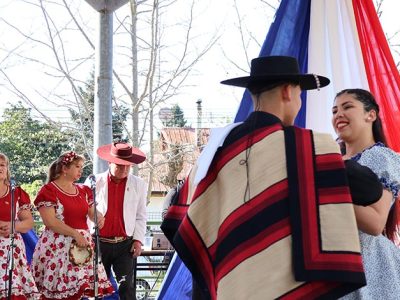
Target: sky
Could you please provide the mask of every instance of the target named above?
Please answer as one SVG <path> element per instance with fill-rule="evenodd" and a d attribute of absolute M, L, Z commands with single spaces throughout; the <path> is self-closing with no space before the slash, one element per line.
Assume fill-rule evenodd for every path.
<path fill-rule="evenodd" d="M 272 20 L 274 10 L 257 0 L 239 0 L 237 3 L 246 36 L 252 35 L 254 40 L 245 40 L 249 57 L 247 57 L 240 43 L 240 37 L 236 29 L 238 18 L 234 9 L 234 0 L 203 0 L 196 3 L 193 31 L 195 45 L 191 47 L 192 52 L 199 51 L 214 35 L 220 35 L 219 40 L 209 52 L 194 66 L 191 79 L 186 83 L 189 87 L 184 89 L 165 106 L 177 103 L 183 108 L 189 123 L 194 125 L 196 117 L 196 101 L 202 100 L 204 114 L 216 116 L 218 120 L 227 121 L 222 116 L 233 118 L 239 103 L 237 92 L 222 87 L 219 82 L 238 73 L 238 69 L 234 64 L 242 68 L 241 73 L 248 69 L 248 62 L 250 58 L 258 55 L 261 41 L 265 38 L 267 28 Z M 53 93 L 63 94 L 63 85 L 42 73 L 53 74 L 53 70 L 42 64 L 32 64 L 22 58 L 28 56 L 40 61 L 45 57 L 46 64 L 55 64 L 52 53 L 48 48 L 27 43 L 21 32 L 37 40 L 41 40 L 46 33 L 43 17 L 39 8 L 25 3 L 20 0 L 1 0 L 0 5 L 0 33 L 3 38 L 0 42 L 0 66 L 23 93 L 29 96 L 37 101 L 36 105 L 50 115 L 62 119 L 65 111 L 62 107 L 47 103 L 43 109 L 44 99 L 54 102 L 58 102 Z M 79 7 L 79 16 L 92 30 L 87 33 L 94 43 L 97 36 L 96 28 L 99 14 L 86 3 L 80 0 L 69 0 L 70 4 Z M 93 52 L 84 40 L 82 39 L 64 44 L 64 51 L 77 60 L 88 53 Z M 168 13 L 163 16 L 169 24 L 186 22 L 189 1 L 179 0 L 177 4 L 176 12 Z M 0 85 L 0 98 L 8 101 L 17 98 L 4 89 L 4 80 Z M 129 6 L 125 5 L 117 11 L 114 21 L 121 20 L 128 15 Z M 180 43 L 174 27 L 172 31 L 164 30 L 172 45 Z M 51 10 L 54 23 L 61 23 L 64 13 L 58 13 L 56 7 Z M 120 35 L 114 35 L 114 52 L 122 52 L 119 41 Z M 113 66 L 117 69 L 126 64 L 126 60 L 117 59 L 115 53 Z M 89 72 L 82 65 L 76 67 L 76 73 Z M 6 52 L 13 51 L 13 60 Z M 270 0 L 271 3 L 277 3 L 277 0 Z M 37 0 L 30 0 L 30 2 L 37 3 Z M 114 86 L 118 87 L 114 78 Z M 11 23 L 14 27 L 7 25 Z"/>
<path fill-rule="evenodd" d="M 194 68 L 191 79 L 186 82 L 188 86 L 163 107 L 176 103 L 182 107 L 189 124 L 196 125 L 196 101 L 202 100 L 203 116 L 208 119 L 212 117 L 216 121 L 209 126 L 220 126 L 225 122 L 233 119 L 241 99 L 243 89 L 220 85 L 220 81 L 234 77 L 247 75 L 251 58 L 257 57 L 273 18 L 273 9 L 258 0 L 236 0 L 245 36 L 244 43 L 247 49 L 244 51 L 238 29 L 238 19 L 233 0 L 203 0 L 196 3 L 194 30 L 196 44 L 190 51 L 195 51 L 203 46 L 216 34 L 220 36 L 219 40 Z M 44 64 L 32 64 L 25 61 L 23 56 L 29 56 L 50 63 L 55 63 L 52 59 L 52 54 L 48 49 L 26 43 L 26 38 L 22 37 L 18 29 L 39 40 L 46 32 L 41 11 L 21 0 L 0 0 L 0 34 L 3 38 L 0 42 L 0 67 L 24 94 L 33 99 L 37 99 L 35 104 L 47 114 L 61 120 L 66 117 L 65 110 L 57 104 L 63 96 L 68 97 L 69 89 L 64 91 L 65 85 L 58 80 L 42 74 L 54 72 Z M 74 73 L 84 81 L 90 66 L 79 61 L 83 56 L 93 52 L 84 39 L 68 41 L 63 49 L 72 59 L 76 58 Z M 398 15 L 400 4 L 399 0 L 383 0 L 381 23 L 386 34 L 390 37 L 400 30 Z M 94 42 L 97 37 L 96 27 L 99 15 L 83 0 L 68 0 L 71 5 L 78 7 L 78 16 L 90 29 L 87 34 Z M 172 13 L 167 13 L 164 17 L 168 24 L 184 22 L 189 0 L 179 0 Z M 16 97 L 6 90 L 4 76 L 0 76 L 0 110 L 4 109 L 6 101 L 15 101 Z M 172 44 L 179 43 L 179 37 L 173 30 L 169 31 L 166 28 L 165 32 Z M 120 20 L 127 16 L 128 5 L 118 10 L 114 20 Z M 53 22 L 62 22 L 64 15 L 57 12 L 56 5 L 53 12 Z M 122 68 L 126 61 L 115 59 L 114 68 Z M 119 43 L 115 50 L 118 54 L 123 52 Z M 392 39 L 400 45 L 399 34 Z M 114 36 L 114 43 L 117 44 L 121 36 Z M 75 37 L 74 32 L 62 32 L 66 34 Z M 271 4 L 277 6 L 277 1 L 269 0 Z M 56 104 L 50 104 L 42 99 L 47 99 Z M 15 55 L 10 59 L 9 50 Z M 38 0 L 29 0 L 29 2 L 38 3 Z M 9 26 L 6 22 L 19 28 Z"/>

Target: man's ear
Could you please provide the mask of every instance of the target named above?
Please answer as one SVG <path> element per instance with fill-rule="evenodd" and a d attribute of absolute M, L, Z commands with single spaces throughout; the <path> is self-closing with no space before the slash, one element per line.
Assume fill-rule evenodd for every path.
<path fill-rule="evenodd" d="M 281 86 L 281 91 L 280 89 L 281 96 L 284 102 L 285 101 L 290 101 L 291 97 L 292 90 L 290 84 L 286 84 Z"/>

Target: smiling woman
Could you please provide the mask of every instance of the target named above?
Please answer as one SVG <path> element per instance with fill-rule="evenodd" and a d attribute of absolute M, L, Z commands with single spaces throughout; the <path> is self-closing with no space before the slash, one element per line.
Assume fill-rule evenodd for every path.
<path fill-rule="evenodd" d="M 378 177 L 384 188 L 382 196 L 378 202 L 365 206 L 353 205 L 360 234 L 361 250 L 368 285 L 343 298 L 348 299 L 397 299 L 400 292 L 400 249 L 394 244 L 400 245 L 398 228 L 399 212 L 400 170 L 400 155 L 386 146 L 386 141 L 379 113 L 379 106 L 370 92 L 362 89 L 346 89 L 337 94 L 332 110 L 333 114 L 332 121 L 333 126 L 340 139 L 344 142 L 345 153 L 343 158 L 357 162 L 362 165 L 370 168 Z"/>

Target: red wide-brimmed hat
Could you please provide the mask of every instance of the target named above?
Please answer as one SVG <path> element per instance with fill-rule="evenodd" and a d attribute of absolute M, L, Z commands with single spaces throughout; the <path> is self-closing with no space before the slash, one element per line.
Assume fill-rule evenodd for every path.
<path fill-rule="evenodd" d="M 109 162 L 122 165 L 129 165 L 142 163 L 146 159 L 146 155 L 140 150 L 126 143 L 120 142 L 115 142 L 115 143 L 104 145 L 98 148 L 97 151 L 98 156 L 102 159 Z"/>

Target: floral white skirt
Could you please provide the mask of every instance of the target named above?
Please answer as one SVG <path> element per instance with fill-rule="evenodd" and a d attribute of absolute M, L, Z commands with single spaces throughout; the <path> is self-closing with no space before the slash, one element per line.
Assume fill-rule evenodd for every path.
<path fill-rule="evenodd" d="M 17 233 L 14 239 L 15 246 L 14 251 L 14 269 L 12 273 L 12 291 L 13 299 L 29 299 L 27 300 L 41 299 L 37 289 L 29 266 L 27 263 L 25 247 L 21 234 Z M 0 287 L 0 299 L 5 298 L 7 300 L 9 283 L 9 272 L 7 262 L 7 257 L 9 250 L 10 242 L 10 238 L 0 237 Z"/>
<path fill-rule="evenodd" d="M 93 263 L 91 262 L 83 266 L 76 266 L 70 261 L 69 252 L 72 240 L 72 237 L 62 235 L 47 229 L 43 231 L 35 248 L 32 261 L 32 270 L 38 290 L 47 299 L 80 299 L 85 296 L 92 297 L 94 294 L 94 288 Z M 114 289 L 107 277 L 106 273 L 102 264 L 98 264 L 98 296 L 102 297 L 113 293 Z M 93 246 L 92 238 L 87 230 L 79 230 L 87 240 Z"/>

